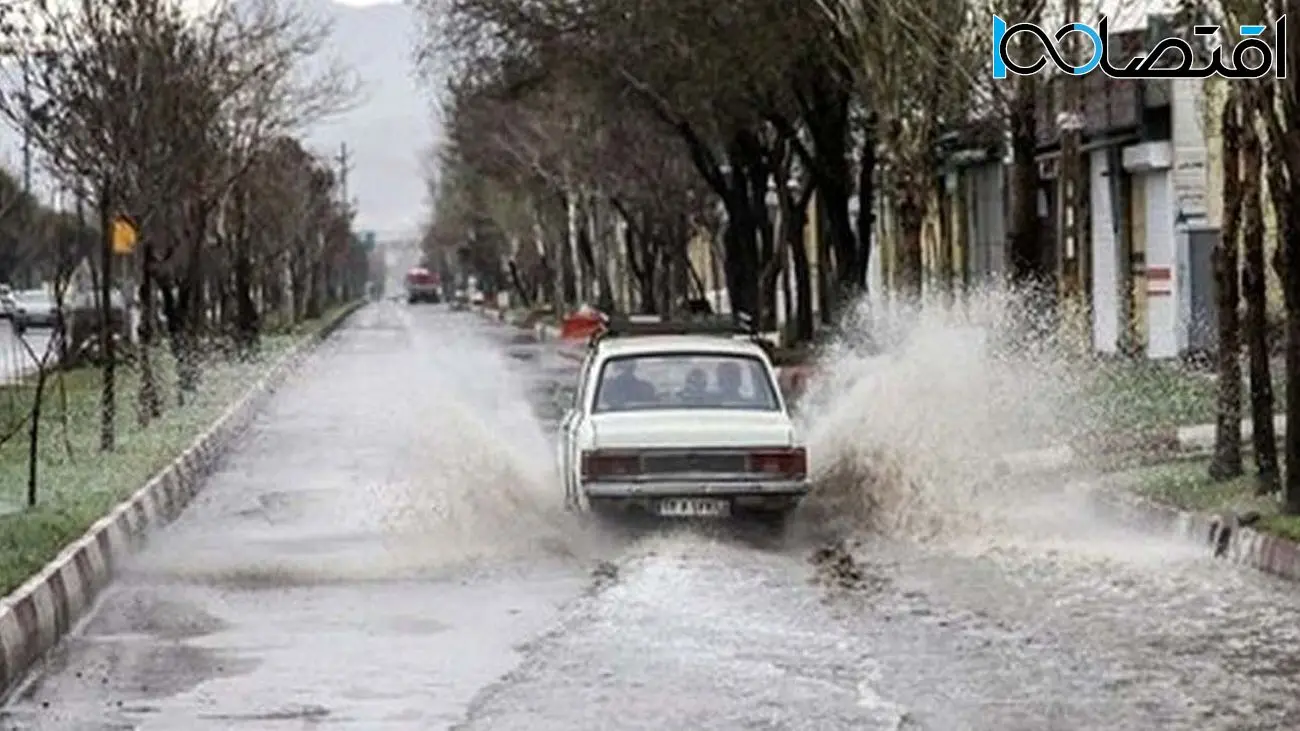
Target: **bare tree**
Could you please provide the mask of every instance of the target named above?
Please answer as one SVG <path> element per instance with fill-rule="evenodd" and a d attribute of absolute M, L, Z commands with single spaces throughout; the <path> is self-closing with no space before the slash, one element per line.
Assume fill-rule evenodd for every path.
<path fill-rule="evenodd" d="M 1240 168 L 1244 173 L 1240 180 L 1240 222 L 1244 259 L 1241 290 L 1246 303 L 1243 333 L 1248 355 L 1253 449 L 1258 481 L 1258 491 L 1262 494 L 1275 493 L 1281 485 L 1275 432 L 1273 425 L 1273 391 L 1269 360 L 1266 269 L 1264 249 L 1265 229 L 1260 171 L 1264 169 L 1260 132 L 1254 123 L 1242 124 L 1240 139 Z M 1249 110 L 1260 95 L 1248 88 L 1243 95 L 1243 105 Z"/>
<path fill-rule="evenodd" d="M 884 176 L 901 234 L 896 263 L 901 294 L 919 298 L 922 288 L 922 226 L 930 212 L 939 161 L 935 151 L 943 131 L 966 122 L 972 110 L 973 89 L 969 73 L 984 52 L 984 37 L 972 31 L 974 9 L 970 4 L 935 0 L 904 4 L 878 0 L 837 0 L 827 11 L 838 24 L 851 49 L 855 78 L 880 121 L 880 141 L 884 156 Z"/>
<path fill-rule="evenodd" d="M 1242 474 L 1241 427 L 1242 401 L 1241 392 L 1239 294 L 1238 286 L 1240 270 L 1238 254 L 1242 202 L 1241 169 L 1243 121 L 1241 100 L 1235 95 L 1230 95 L 1224 106 L 1221 117 L 1223 189 L 1223 221 L 1220 238 L 1213 252 L 1217 300 L 1216 307 L 1218 322 L 1218 387 L 1216 430 L 1214 457 L 1209 468 L 1211 476 L 1217 479 L 1226 479 Z"/>

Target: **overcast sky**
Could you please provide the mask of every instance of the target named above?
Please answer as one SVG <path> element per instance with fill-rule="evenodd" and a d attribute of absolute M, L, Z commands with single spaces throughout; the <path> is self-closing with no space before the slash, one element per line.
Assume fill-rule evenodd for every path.
<path fill-rule="evenodd" d="M 334 0 L 335 32 L 331 54 L 349 65 L 362 77 L 364 102 L 361 107 L 311 130 L 308 145 L 319 153 L 334 156 L 345 142 L 353 159 L 348 188 L 359 204 L 357 228 L 376 231 L 382 238 L 414 236 L 425 213 L 424 161 L 436 137 L 429 101 L 422 86 L 413 79 L 409 47 L 414 43 L 415 24 L 409 11 L 402 8 L 381 9 L 373 6 L 402 4 L 383 0 Z M 0 164 L 17 175 L 22 169 L 21 135 L 0 124 Z M 34 176 L 34 192 L 48 201 L 53 192 L 38 169 Z M 329 0 L 288 0 L 293 4 L 325 5 Z M 195 9 L 209 4 L 210 0 L 189 0 Z"/>

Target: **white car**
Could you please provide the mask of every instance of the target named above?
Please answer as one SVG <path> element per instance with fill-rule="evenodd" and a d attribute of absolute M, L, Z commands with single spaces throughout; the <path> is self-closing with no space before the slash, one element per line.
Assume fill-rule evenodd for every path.
<path fill-rule="evenodd" d="M 566 508 L 604 514 L 631 509 L 671 518 L 744 516 L 782 526 L 809 490 L 807 453 L 782 397 L 772 363 L 765 349 L 751 338 L 737 338 L 735 330 L 700 332 L 699 326 L 656 327 L 626 322 L 608 327 L 594 338 L 581 367 L 574 403 L 561 424 L 559 458 L 565 482 Z"/>
<path fill-rule="evenodd" d="M 16 295 L 15 299 L 16 305 L 11 319 L 14 331 L 20 334 L 24 333 L 28 328 L 41 327 L 53 328 L 58 324 L 61 316 L 56 302 L 53 296 L 45 290 L 36 289 L 20 291 Z"/>

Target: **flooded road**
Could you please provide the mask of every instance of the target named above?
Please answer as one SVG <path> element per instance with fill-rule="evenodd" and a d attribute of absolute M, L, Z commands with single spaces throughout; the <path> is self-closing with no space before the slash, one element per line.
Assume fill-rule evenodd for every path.
<path fill-rule="evenodd" d="M 673 529 L 635 535 L 588 526 L 561 512 L 548 432 L 560 416 L 574 364 L 470 315 L 385 302 L 361 310 L 277 397 L 182 518 L 156 538 L 104 599 L 97 613 L 0 717 L 2 729 L 642 729 L 1210 730 L 1300 729 L 1300 590 L 1210 559 L 1197 549 L 1079 517 L 1085 502 L 1061 484 L 1038 484 L 1018 520 L 918 543 L 875 536 L 812 562 L 820 543 L 797 533 L 779 546 L 734 533 Z"/>

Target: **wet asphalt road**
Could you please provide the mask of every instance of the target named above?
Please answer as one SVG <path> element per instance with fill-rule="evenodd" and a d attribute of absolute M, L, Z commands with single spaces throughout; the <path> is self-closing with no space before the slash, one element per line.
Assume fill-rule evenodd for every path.
<path fill-rule="evenodd" d="M 1198 549 L 1124 530 L 1089 515 L 1077 490 L 1037 484 L 1006 518 L 950 531 L 923 546 L 878 537 L 850 547 L 857 560 L 833 571 L 808 560 L 817 543 L 797 533 L 782 544 L 731 532 L 676 529 L 638 533 L 587 526 L 561 514 L 547 431 L 558 418 L 572 364 L 468 315 L 383 302 L 360 312 L 279 395 L 182 519 L 158 536 L 103 601 L 97 613 L 0 718 L 4 729 L 663 729 L 1203 730 L 1300 729 L 1300 590 L 1208 559 Z"/>

